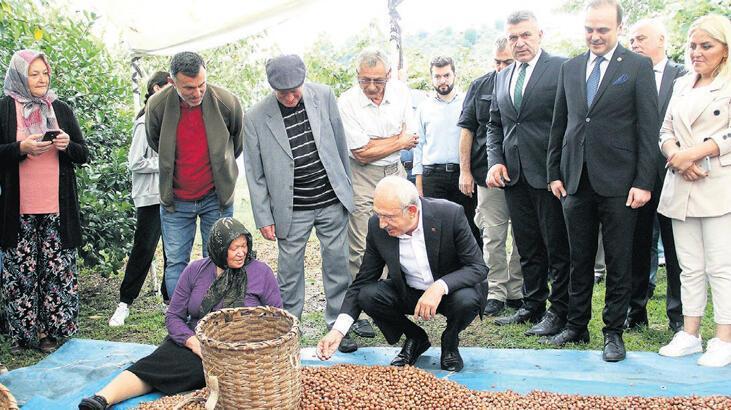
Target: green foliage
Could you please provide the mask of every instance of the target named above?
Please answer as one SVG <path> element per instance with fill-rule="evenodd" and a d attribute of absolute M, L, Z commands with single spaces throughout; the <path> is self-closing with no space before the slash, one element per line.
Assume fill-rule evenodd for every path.
<path fill-rule="evenodd" d="M 129 200 L 130 184 L 126 166 L 126 157 L 133 114 L 131 110 L 131 85 L 122 71 L 126 64 L 111 57 L 102 44 L 89 32 L 97 19 L 93 13 L 86 12 L 68 17 L 44 1 L 39 3 L 20 0 L 3 0 L 0 4 L 0 66 L 6 67 L 13 53 L 19 49 L 28 48 L 40 50 L 47 54 L 52 70 L 52 87 L 63 101 L 71 106 L 80 124 L 90 152 L 90 163 L 81 167 L 77 173 L 84 245 L 79 251 L 85 265 L 96 268 L 105 274 L 117 271 L 121 267 L 131 242 L 134 230 L 133 207 Z"/>

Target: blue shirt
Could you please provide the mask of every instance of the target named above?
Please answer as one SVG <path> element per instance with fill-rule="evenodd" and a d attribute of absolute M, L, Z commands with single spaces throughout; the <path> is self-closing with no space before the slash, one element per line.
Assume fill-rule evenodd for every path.
<path fill-rule="evenodd" d="M 449 102 L 444 101 L 435 96 L 427 99 L 417 109 L 416 119 L 419 136 L 419 144 L 414 148 L 413 175 L 419 175 L 423 173 L 423 165 L 429 165 L 450 163 L 459 164 L 459 143 L 461 128 L 457 126 L 463 105 L 464 95 L 458 92 Z"/>

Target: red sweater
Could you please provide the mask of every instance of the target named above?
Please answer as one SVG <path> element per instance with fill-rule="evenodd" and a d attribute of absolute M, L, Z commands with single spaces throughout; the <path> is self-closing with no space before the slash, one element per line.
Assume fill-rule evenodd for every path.
<path fill-rule="evenodd" d="M 181 104 L 181 114 L 177 129 L 173 187 L 173 192 L 176 199 L 187 201 L 199 200 L 214 189 L 213 178 L 210 161 L 205 126 L 201 106 L 187 107 Z"/>

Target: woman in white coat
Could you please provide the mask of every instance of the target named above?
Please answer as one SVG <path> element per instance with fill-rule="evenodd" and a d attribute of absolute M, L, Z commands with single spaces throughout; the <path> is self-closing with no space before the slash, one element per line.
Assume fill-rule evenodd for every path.
<path fill-rule="evenodd" d="M 698 360 L 699 365 L 719 367 L 731 364 L 731 139 L 731 68 L 728 63 L 731 23 L 728 18 L 718 15 L 707 15 L 696 20 L 689 29 L 688 44 L 688 58 L 693 70 L 690 74 L 677 80 L 660 134 L 661 149 L 667 158 L 668 172 L 659 202 L 658 212 L 672 219 L 676 248 L 681 270 L 681 299 L 683 304 L 684 330 L 677 333 L 669 344 L 661 348 L 659 354 L 666 356 L 682 356 L 703 351 L 700 328 L 707 301 L 707 282 L 711 287 L 716 334 L 708 343 L 706 351 Z"/>

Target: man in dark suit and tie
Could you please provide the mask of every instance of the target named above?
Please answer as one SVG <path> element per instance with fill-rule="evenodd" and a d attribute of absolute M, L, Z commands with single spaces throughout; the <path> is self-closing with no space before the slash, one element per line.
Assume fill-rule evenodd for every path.
<path fill-rule="evenodd" d="M 674 333 L 683 329 L 682 305 L 680 298 L 680 268 L 677 260 L 672 229 L 672 224 L 670 219 L 656 212 L 666 172 L 665 159 L 657 146 L 655 157 L 656 180 L 651 200 L 639 210 L 634 236 L 634 244 L 632 262 L 632 293 L 625 328 L 629 329 L 649 325 L 646 307 L 649 297 L 649 274 L 651 262 L 651 251 L 653 244 L 653 229 L 657 215 L 665 255 L 667 279 L 666 310 L 670 328 Z M 672 95 L 674 80 L 686 73 L 684 67 L 669 60 L 665 52 L 667 33 L 661 22 L 654 20 L 642 20 L 634 25 L 631 30 L 630 41 L 632 51 L 651 58 L 654 67 L 655 83 L 658 96 L 659 119 L 661 124 Z"/>
<path fill-rule="evenodd" d="M 372 318 L 390 344 L 396 344 L 404 333 L 406 339 L 401 351 L 390 364 L 395 366 L 414 365 L 419 356 L 431 346 L 426 332 L 405 316 L 412 313 L 416 319 L 432 320 L 438 312 L 447 318 L 447 325 L 441 337 L 441 369 L 460 372 L 464 365 L 458 350 L 459 335 L 485 307 L 487 269 L 461 206 L 442 199 L 419 198 L 415 186 L 405 179 L 397 176 L 387 176 L 377 184 L 374 194 L 374 214 L 369 220 L 365 254 L 359 271 L 347 292 L 338 317 L 331 331 L 318 343 L 317 354 L 320 359 L 329 359 L 355 319 L 363 310 Z M 388 278 L 379 280 L 385 266 L 388 266 Z"/>
<path fill-rule="evenodd" d="M 526 335 L 551 336 L 564 329 L 568 309 L 569 247 L 560 201 L 547 190 L 546 159 L 559 71 L 566 59 L 550 55 L 539 47 L 543 34 L 533 13 L 529 11 L 518 11 L 508 16 L 506 28 L 508 41 L 515 63 L 497 75 L 487 130 L 487 152 L 489 168 L 487 180 L 489 187 L 505 189 L 505 196 L 521 261 L 524 285 L 524 304 L 514 315 L 495 320 L 498 325 L 541 321 L 527 331 Z M 550 270 L 553 279 L 549 297 L 548 277 Z M 551 308 L 546 313 L 546 302 L 550 298 Z"/>
<path fill-rule="evenodd" d="M 585 343 L 589 341 L 588 325 L 591 315 L 594 258 L 597 250 L 598 229 L 601 222 L 607 264 L 605 305 L 603 310 L 604 342 L 603 360 L 611 362 L 623 360 L 626 356 L 622 333 L 631 291 L 631 257 L 637 210 L 650 200 L 655 181 L 655 169 L 659 128 L 657 95 L 651 61 L 626 49 L 617 43 L 622 20 L 622 10 L 616 0 L 591 0 L 587 6 L 584 26 L 589 51 L 564 63 L 560 71 L 549 143 L 547 164 L 548 180 L 553 194 L 561 200 L 569 238 L 571 266 L 567 326 L 562 332 L 543 341 L 558 346 L 571 342 Z"/>

